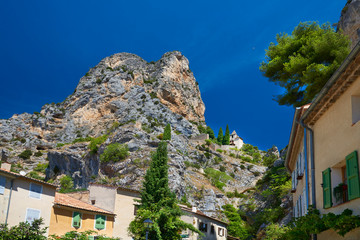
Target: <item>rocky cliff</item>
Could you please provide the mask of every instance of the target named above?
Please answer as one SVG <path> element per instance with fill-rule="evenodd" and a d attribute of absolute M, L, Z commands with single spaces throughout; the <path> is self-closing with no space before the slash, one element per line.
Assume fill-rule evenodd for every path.
<path fill-rule="evenodd" d="M 348 0 L 346 4 L 341 13 L 341 16 L 337 26 L 338 30 L 342 30 L 344 34 L 349 36 L 352 42 L 352 47 L 354 47 L 359 40 L 360 34 L 360 0 Z"/>
<path fill-rule="evenodd" d="M 189 66 L 188 60 L 179 52 L 175 51 L 164 54 L 160 60 L 150 63 L 133 54 L 125 53 L 116 54 L 104 59 L 81 78 L 73 94 L 60 103 L 44 105 L 39 113 L 15 115 L 9 119 L 0 120 L 0 160 L 11 162 L 13 171 L 22 171 L 29 176 L 57 183 L 64 174 L 71 176 L 77 188 L 86 188 L 90 181 L 117 185 L 140 190 L 142 180 L 151 158 L 151 152 L 155 150 L 159 142 L 165 125 L 172 124 L 172 139 L 169 143 L 169 179 L 170 187 L 184 203 L 196 206 L 209 215 L 217 217 L 223 204 L 240 201 L 239 197 L 226 195 L 226 193 L 240 192 L 254 187 L 265 171 L 265 167 L 239 160 L 239 156 L 246 156 L 245 152 L 237 151 L 230 155 L 212 150 L 206 142 L 191 139 L 199 134 L 198 126 L 204 124 L 204 114 L 205 108 L 197 83 Z M 123 161 L 102 163 L 100 157 L 106 147 L 113 143 L 126 144 L 129 150 L 129 156 Z M 89 149 L 91 142 L 95 143 L 96 151 Z M 95 139 L 103 139 L 96 143 Z"/>

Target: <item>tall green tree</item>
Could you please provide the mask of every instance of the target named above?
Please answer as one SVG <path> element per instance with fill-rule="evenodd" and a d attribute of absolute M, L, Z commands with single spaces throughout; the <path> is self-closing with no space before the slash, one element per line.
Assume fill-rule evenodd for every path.
<path fill-rule="evenodd" d="M 224 146 L 225 145 L 229 145 L 230 143 L 230 133 L 228 125 L 227 124 L 225 134 L 222 142 Z"/>
<path fill-rule="evenodd" d="M 177 204 L 175 194 L 170 191 L 168 184 L 168 168 L 167 143 L 163 141 L 160 142 L 156 152 L 152 156 L 152 161 L 149 168 L 146 173 L 141 193 L 141 198 L 139 201 L 140 204 L 135 219 L 131 222 L 128 230 L 131 236 L 138 240 L 145 240 L 146 230 L 143 223 L 146 218 L 152 219 L 153 225 L 149 230 L 149 239 L 166 240 L 176 240 L 181 239 L 180 234 L 183 229 L 189 229 L 194 232 L 201 233 L 191 224 L 186 223 L 179 218 L 182 214 L 180 207 Z"/>
<path fill-rule="evenodd" d="M 275 100 L 281 105 L 292 105 L 296 107 L 303 105 L 310 102 L 322 88 L 350 52 L 350 41 L 348 37 L 335 31 L 328 22 L 320 26 L 317 22 L 301 22 L 294 30 L 291 35 L 284 33 L 276 35 L 276 44 L 271 42 L 269 47 L 266 51 L 266 60 L 261 63 L 260 70 L 270 81 L 284 88 L 286 93 L 276 96 Z"/>
<path fill-rule="evenodd" d="M 210 128 L 212 127 L 207 126 L 207 130 L 206 128 L 207 134 L 209 134 L 209 138 L 211 139 L 215 139 L 214 131 Z"/>
<path fill-rule="evenodd" d="M 163 140 L 171 140 L 171 125 L 169 124 L 167 124 L 164 130 L 163 136 Z"/>
<path fill-rule="evenodd" d="M 221 127 L 220 127 L 217 138 L 218 143 L 221 145 L 223 141 L 223 131 Z"/>

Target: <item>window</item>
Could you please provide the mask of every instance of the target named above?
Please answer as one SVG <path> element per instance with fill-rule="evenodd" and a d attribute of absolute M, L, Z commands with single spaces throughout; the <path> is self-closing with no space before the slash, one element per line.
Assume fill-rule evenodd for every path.
<path fill-rule="evenodd" d="M 81 213 L 77 212 L 73 212 L 72 225 L 72 227 L 76 228 L 80 228 L 81 222 Z"/>
<path fill-rule="evenodd" d="M 134 208 L 134 215 L 137 215 L 137 213 L 139 205 L 136 205 L 135 203 Z"/>
<path fill-rule="evenodd" d="M 359 175 L 357 151 L 354 151 L 346 157 L 346 172 L 348 195 L 349 200 L 351 200 L 360 197 Z"/>
<path fill-rule="evenodd" d="M 220 237 L 224 236 L 224 228 L 220 228 L 219 226 L 218 230 L 218 234 Z"/>
<path fill-rule="evenodd" d="M 360 119 L 360 96 L 351 96 L 352 113 L 352 124 L 353 124 L 357 123 Z"/>
<path fill-rule="evenodd" d="M 30 191 L 29 196 L 33 198 L 40 199 L 41 197 L 42 190 L 42 186 L 37 184 L 31 183 L 30 184 Z"/>
<path fill-rule="evenodd" d="M 205 223 L 200 222 L 199 225 L 199 230 L 203 232 L 207 232 L 207 224 Z"/>
<path fill-rule="evenodd" d="M 215 229 L 214 225 L 211 225 L 211 229 L 210 233 L 213 234 L 215 233 Z"/>
<path fill-rule="evenodd" d="M 96 215 L 95 218 L 95 228 L 99 230 L 105 229 L 106 217 L 102 215 Z"/>
<path fill-rule="evenodd" d="M 28 223 L 32 223 L 35 219 L 39 219 L 40 217 L 40 210 L 28 208 L 26 213 L 26 217 L 25 221 L 30 222 Z"/>
<path fill-rule="evenodd" d="M 0 176 L 0 194 L 4 194 L 6 181 L 6 178 L 2 176 Z"/>
<path fill-rule="evenodd" d="M 323 184 L 322 182 L 323 192 L 323 208 L 330 208 L 332 205 L 332 199 L 331 182 L 331 169 L 329 168 L 322 172 Z"/>

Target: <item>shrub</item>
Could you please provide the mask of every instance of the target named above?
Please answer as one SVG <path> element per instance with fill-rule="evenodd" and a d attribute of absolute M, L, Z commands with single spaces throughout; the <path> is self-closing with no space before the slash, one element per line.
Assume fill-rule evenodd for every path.
<path fill-rule="evenodd" d="M 232 179 L 232 177 L 231 177 L 225 173 L 214 169 L 212 168 L 206 168 L 204 171 L 206 175 L 210 180 L 212 184 L 221 190 L 222 190 L 225 185 L 226 182 Z"/>
<path fill-rule="evenodd" d="M 237 156 L 233 153 L 230 153 L 229 156 L 235 158 Z"/>
<path fill-rule="evenodd" d="M 17 156 L 19 156 L 19 157 L 25 160 L 27 159 L 31 159 L 30 158 L 32 155 L 32 151 L 28 149 L 26 150 L 25 150 Z"/>
<path fill-rule="evenodd" d="M 100 145 L 105 142 L 108 136 L 109 135 L 104 135 L 96 138 L 92 138 L 89 145 L 88 146 L 89 150 L 90 148 L 90 153 L 92 154 L 96 154 L 98 150 L 98 145 Z"/>
<path fill-rule="evenodd" d="M 40 176 L 38 173 L 39 172 L 33 171 L 32 171 L 27 175 L 30 177 L 35 179 L 42 180 L 42 182 L 45 178 Z"/>
<path fill-rule="evenodd" d="M 83 142 L 88 142 L 92 140 L 92 138 L 90 137 L 85 137 L 87 138 L 79 137 L 81 138 L 77 138 L 72 141 L 72 144 Z"/>
<path fill-rule="evenodd" d="M 240 165 L 240 167 L 243 171 L 246 167 L 244 165 Z"/>
<path fill-rule="evenodd" d="M 163 133 L 162 133 L 157 136 L 157 137 L 159 140 L 163 140 Z"/>
<path fill-rule="evenodd" d="M 36 157 L 40 157 L 44 154 L 40 151 L 37 151 L 34 155 Z"/>
<path fill-rule="evenodd" d="M 64 193 L 68 192 L 72 190 L 74 186 L 73 180 L 71 176 L 66 175 L 60 178 L 60 191 L 58 192 Z"/>
<path fill-rule="evenodd" d="M 256 177 L 260 175 L 260 172 L 256 171 L 252 173 L 254 174 L 253 175 Z"/>
<path fill-rule="evenodd" d="M 116 143 L 112 143 L 107 146 L 104 151 L 101 155 L 100 158 L 101 162 L 105 163 L 108 162 L 116 162 L 125 159 L 129 154 L 128 150 L 128 146 L 125 144 Z"/>
<path fill-rule="evenodd" d="M 45 173 L 46 170 L 49 165 L 48 163 L 44 163 L 44 164 L 39 163 L 34 169 L 34 171 L 36 171 L 40 172 Z"/>
<path fill-rule="evenodd" d="M 45 233 L 46 235 L 47 228 L 41 228 L 40 226 L 44 223 L 42 218 L 38 219 L 35 219 L 32 223 L 26 222 L 20 222 L 18 225 L 12 226 L 9 230 L 8 225 L 4 224 L 0 224 L 0 239 L 5 240 L 46 240 Z"/>
<path fill-rule="evenodd" d="M 57 143 L 56 148 L 59 148 L 64 146 L 66 144 L 62 143 Z"/>
<path fill-rule="evenodd" d="M 222 172 L 225 172 L 226 170 L 226 168 L 225 167 L 221 165 L 219 170 Z"/>
<path fill-rule="evenodd" d="M 211 156 L 212 155 L 208 152 L 206 152 L 204 153 L 205 157 L 209 159 Z"/>
<path fill-rule="evenodd" d="M 217 156 L 214 158 L 215 164 L 220 164 L 218 163 L 222 162 L 222 158 Z"/>
<path fill-rule="evenodd" d="M 222 149 L 217 149 L 216 151 L 220 153 L 224 152 L 223 151 Z"/>
<path fill-rule="evenodd" d="M 249 165 L 246 167 L 248 168 L 246 169 L 250 171 L 253 167 L 253 165 Z"/>

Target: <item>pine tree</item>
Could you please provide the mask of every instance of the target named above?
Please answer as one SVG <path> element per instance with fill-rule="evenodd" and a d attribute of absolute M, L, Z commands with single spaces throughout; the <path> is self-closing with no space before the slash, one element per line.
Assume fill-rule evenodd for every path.
<path fill-rule="evenodd" d="M 230 143 L 230 133 L 228 125 L 226 127 L 225 135 L 223 139 L 223 145 L 229 145 Z"/>
<path fill-rule="evenodd" d="M 206 130 L 208 135 L 209 133 L 209 138 L 211 139 L 215 139 L 214 131 L 208 126 L 207 125 L 207 129 Z"/>
<path fill-rule="evenodd" d="M 218 143 L 221 145 L 222 145 L 223 139 L 223 131 L 221 127 L 220 127 L 217 138 Z"/>
<path fill-rule="evenodd" d="M 171 125 L 169 124 L 167 124 L 164 130 L 163 136 L 163 140 L 171 140 Z"/>
<path fill-rule="evenodd" d="M 142 188 L 139 209 L 135 218 L 130 224 L 128 231 L 134 239 L 144 239 L 146 232 L 143 222 L 148 218 L 152 220 L 153 225 L 149 230 L 149 239 L 166 240 L 176 240 L 181 239 L 180 234 L 182 229 L 189 229 L 194 232 L 201 233 L 193 225 L 184 222 L 179 218 L 182 214 L 180 207 L 177 205 L 177 201 L 174 193 L 171 192 L 168 183 L 168 170 L 167 143 L 163 141 L 160 142 L 156 152 L 152 156 L 152 161 L 149 168 L 146 173 Z"/>

